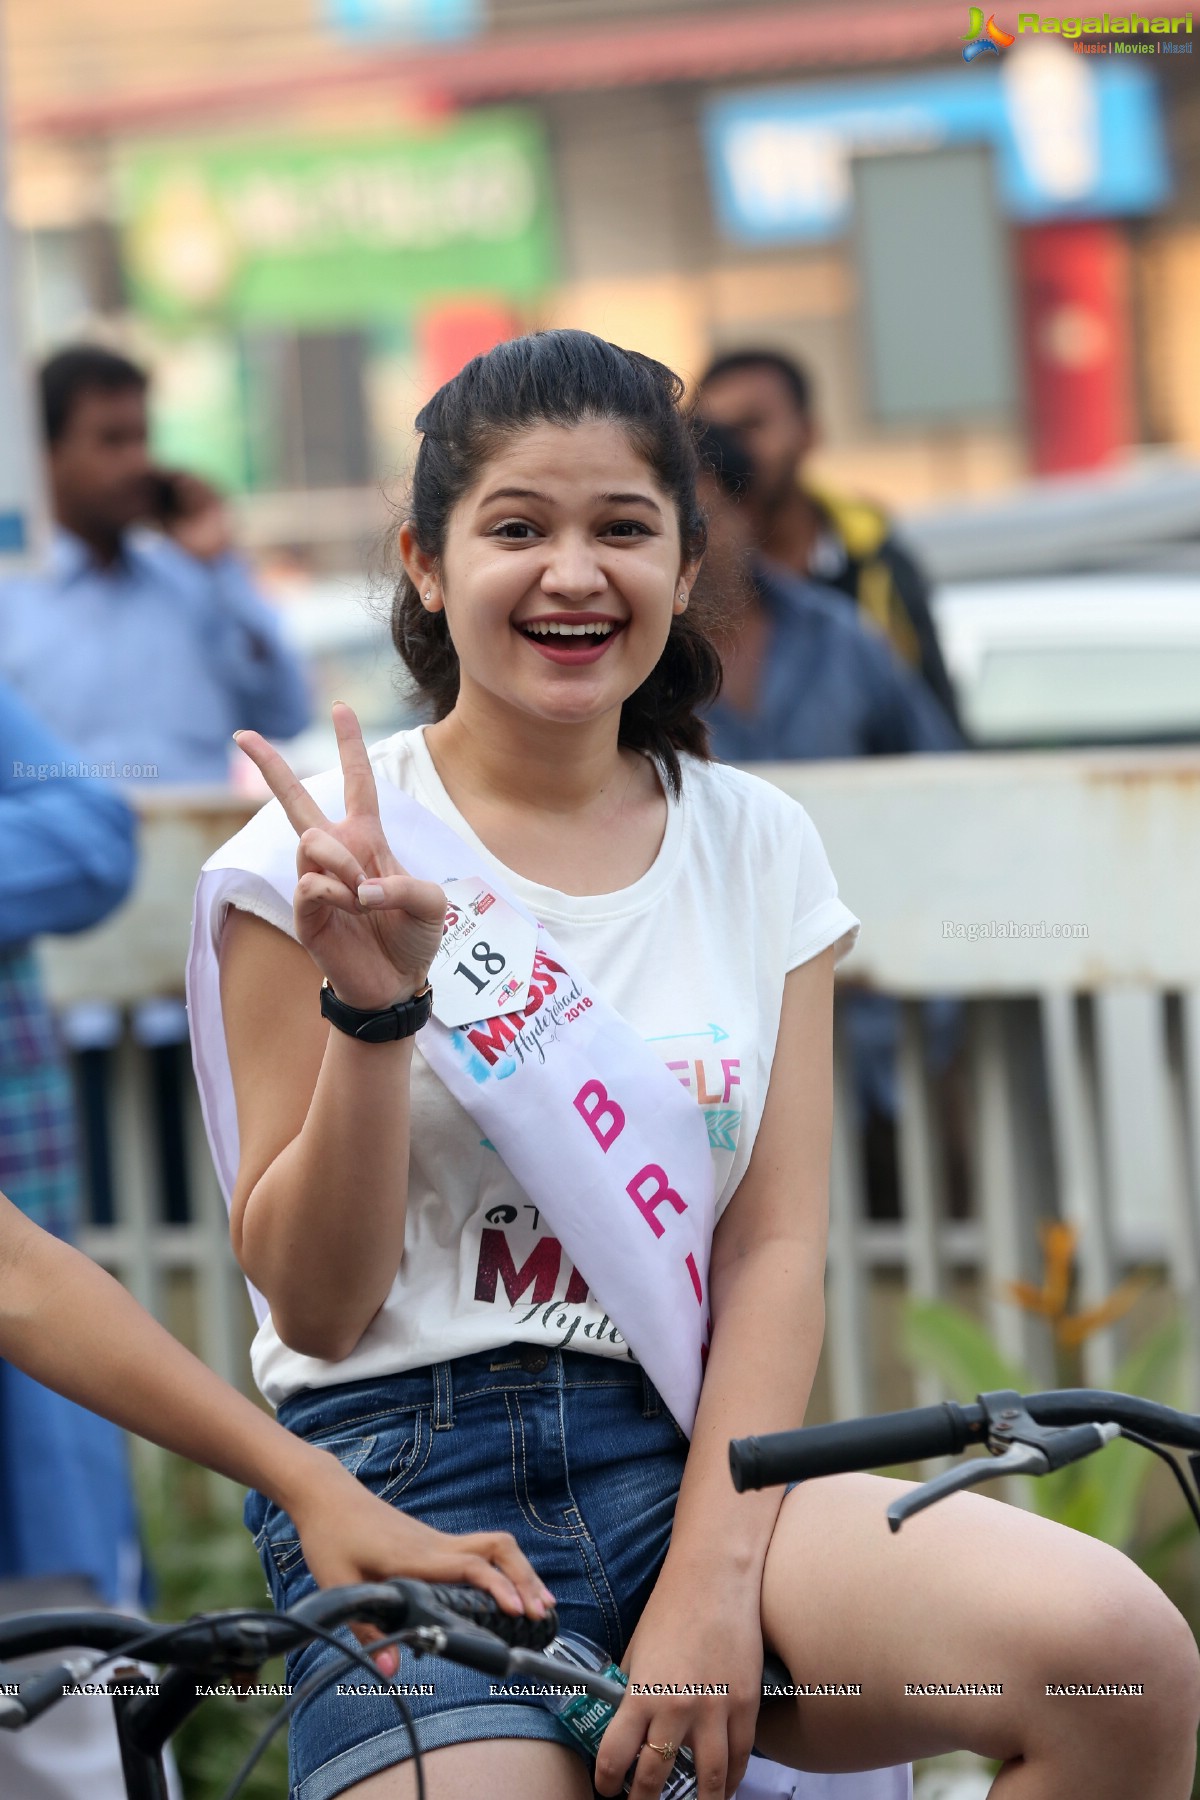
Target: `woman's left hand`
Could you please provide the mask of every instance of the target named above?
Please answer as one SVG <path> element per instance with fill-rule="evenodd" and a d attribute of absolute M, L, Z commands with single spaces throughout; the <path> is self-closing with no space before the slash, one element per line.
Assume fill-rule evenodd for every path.
<path fill-rule="evenodd" d="M 672 1579 L 665 1566 L 627 1649 L 622 1666 L 629 1675 L 630 1689 L 605 1733 L 596 1762 L 595 1784 L 601 1795 L 619 1795 L 628 1769 L 636 1760 L 637 1772 L 630 1790 L 631 1800 L 656 1800 L 674 1764 L 649 1745 L 688 1745 L 696 1765 L 700 1800 L 728 1800 L 743 1777 L 753 1743 L 760 1700 L 763 1653 L 758 1582 L 716 1583 L 709 1589 Z M 633 1692 L 637 1685 L 701 1689 L 691 1693 Z"/>

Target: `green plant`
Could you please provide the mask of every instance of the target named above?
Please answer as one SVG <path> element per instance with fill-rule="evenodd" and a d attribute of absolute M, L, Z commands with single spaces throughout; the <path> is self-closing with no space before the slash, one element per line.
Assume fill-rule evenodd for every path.
<path fill-rule="evenodd" d="M 1163 1561 L 1183 1540 L 1177 1521 L 1148 1543 L 1137 1544 L 1139 1502 L 1155 1467 L 1149 1452 L 1120 1441 L 1098 1455 L 1068 1466 L 1050 1479 L 1021 1481 L 1022 1501 L 1041 1514 L 1133 1553 L 1159 1580 Z M 1079 1349 L 1088 1337 L 1127 1314 L 1153 1281 L 1144 1270 L 1128 1276 L 1100 1304 L 1074 1312 L 1069 1309 L 1078 1233 L 1068 1222 L 1046 1220 L 1037 1227 L 1044 1259 L 1041 1283 L 1008 1282 L 1006 1294 L 1024 1310 L 1043 1318 L 1051 1331 L 1059 1380 L 1062 1385 L 1080 1384 Z M 1029 1372 L 1005 1360 L 983 1327 L 963 1309 L 940 1302 L 909 1302 L 904 1314 L 903 1339 L 910 1364 L 932 1370 L 957 1395 L 965 1399 L 993 1389 L 1034 1390 L 1039 1384 Z M 1112 1388 L 1180 1405 L 1184 1335 L 1178 1319 L 1172 1316 L 1128 1355 L 1114 1374 Z"/>
<path fill-rule="evenodd" d="M 1147 1536 L 1141 1527 L 1142 1502 L 1147 1485 L 1161 1468 L 1158 1459 L 1134 1444 L 1117 1441 L 1097 1454 L 1044 1478 L 1016 1478 L 1022 1501 L 1043 1516 L 1122 1548 L 1159 1584 L 1195 1627 L 1200 1613 L 1194 1521 L 1189 1513 Z M 962 1308 L 947 1303 L 909 1301 L 903 1314 L 902 1341 L 909 1365 L 936 1373 L 949 1397 L 967 1400 L 979 1393 L 999 1389 L 1033 1392 L 1041 1385 L 1026 1369 L 1005 1359 L 983 1326 Z M 1028 1310 L 1042 1314 L 1053 1328 L 1062 1385 L 1079 1384 L 1076 1351 L 1087 1336 L 1129 1309 L 1146 1284 L 1142 1277 L 1130 1278 L 1104 1305 L 1074 1316 L 1067 1312 L 1068 1277 L 1062 1267 L 1064 1249 L 1073 1253 L 1074 1237 L 1058 1229 L 1043 1234 L 1048 1273 L 1041 1289 L 1014 1283 L 1009 1292 Z M 1110 1387 L 1174 1405 L 1181 1404 L 1185 1336 L 1177 1317 L 1170 1317 L 1128 1354 L 1114 1372 Z M 1174 1511 L 1181 1502 L 1173 1482 L 1167 1482 Z M 1200 1768 L 1192 1799 L 1200 1800 Z"/>
<path fill-rule="evenodd" d="M 1022 1500 L 1042 1515 L 1127 1550 L 1134 1544 L 1140 1499 L 1155 1466 L 1150 1454 L 1129 1443 L 1117 1442 L 1095 1456 L 1069 1466 L 1048 1479 L 1021 1479 Z M 910 1302 L 905 1311 L 902 1340 L 911 1363 L 938 1374 L 951 1398 L 970 1399 L 980 1392 L 996 1389 L 1030 1391 L 1039 1385 L 1027 1371 L 1003 1358 L 983 1326 L 961 1308 L 942 1302 Z M 1172 1317 L 1122 1362 L 1112 1378 L 1115 1389 L 1177 1403 L 1184 1337 L 1178 1321 Z M 1175 1523 L 1166 1532 L 1140 1547 L 1139 1560 L 1184 1540 Z"/>

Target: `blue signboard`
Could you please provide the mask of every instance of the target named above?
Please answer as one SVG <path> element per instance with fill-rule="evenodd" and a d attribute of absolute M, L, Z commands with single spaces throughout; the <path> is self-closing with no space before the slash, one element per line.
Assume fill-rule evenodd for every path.
<path fill-rule="evenodd" d="M 324 0 L 327 24 L 340 34 L 358 40 L 450 40 L 470 36 L 481 29 L 483 21 L 483 0 Z"/>
<path fill-rule="evenodd" d="M 1157 89 L 1149 70 L 1123 63 L 1102 64 L 1067 54 L 1023 59 L 1011 55 L 1003 70 L 967 70 L 871 82 L 821 83 L 722 96 L 705 108 L 704 132 L 717 218 L 727 237 L 755 245 L 827 239 L 847 229 L 851 204 L 851 157 L 937 148 L 961 142 L 989 142 L 995 149 L 1000 202 L 1009 217 L 1021 221 L 1136 214 L 1157 210 L 1169 196 L 1169 177 Z"/>

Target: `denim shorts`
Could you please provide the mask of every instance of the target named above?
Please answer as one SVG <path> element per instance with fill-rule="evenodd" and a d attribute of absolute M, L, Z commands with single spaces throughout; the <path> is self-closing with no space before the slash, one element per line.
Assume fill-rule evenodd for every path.
<path fill-rule="evenodd" d="M 401 1374 L 323 1389 L 305 1389 L 283 1402 L 277 1417 L 289 1430 L 329 1450 L 374 1492 L 419 1520 L 451 1534 L 497 1528 L 511 1533 L 555 1596 L 562 1627 L 594 1640 L 619 1662 L 660 1571 L 667 1550 L 688 1442 L 640 1366 L 598 1355 L 516 1344 Z M 330 1800 L 355 1783 L 411 1756 L 411 1740 L 387 1692 L 338 1695 L 338 1684 L 369 1684 L 366 1675 L 352 1666 L 325 1690 L 300 1704 L 290 1726 L 290 1800 Z M 433 1694 L 406 1693 L 422 1751 L 484 1738 L 533 1738 L 580 1747 L 536 1697 L 494 1696 L 487 1677 L 449 1662 L 404 1654 L 396 1679 L 413 1687 L 432 1683 Z M 315 1588 L 290 1518 L 256 1491 L 248 1496 L 245 1513 L 277 1608 L 293 1604 Z M 314 1642 L 288 1658 L 286 1680 L 296 1687 L 337 1654 L 327 1645 Z"/>

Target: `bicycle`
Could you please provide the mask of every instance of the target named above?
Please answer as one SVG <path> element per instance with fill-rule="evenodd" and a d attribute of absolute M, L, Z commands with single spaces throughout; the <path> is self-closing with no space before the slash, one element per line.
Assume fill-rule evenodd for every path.
<path fill-rule="evenodd" d="M 243 1608 L 196 1615 L 180 1623 L 161 1625 L 108 1612 L 72 1610 L 27 1613 L 0 1620 L 0 1729 L 21 1729 L 80 1686 L 94 1683 L 97 1671 L 118 1656 L 152 1662 L 168 1672 L 155 1684 L 134 1668 L 103 1684 L 111 1693 L 128 1800 L 169 1800 L 162 1755 L 170 1738 L 207 1697 L 204 1684 L 250 1679 L 266 1661 L 319 1637 L 341 1650 L 343 1659 L 317 1671 L 292 1694 L 253 1747 L 227 1789 L 225 1800 L 234 1799 L 269 1741 L 303 1699 L 357 1664 L 387 1691 L 390 1685 L 364 1650 L 333 1637 L 333 1627 L 351 1620 L 376 1626 L 387 1634 L 382 1642 L 459 1662 L 501 1680 L 509 1677 L 579 1687 L 615 1707 L 625 1696 L 626 1688 L 611 1679 L 539 1653 L 556 1635 L 559 1621 L 553 1608 L 540 1621 L 504 1613 L 482 1589 L 399 1580 L 319 1590 L 282 1612 Z M 67 1659 L 24 1681 L 7 1661 L 69 1647 L 98 1653 L 90 1657 Z M 416 1725 L 400 1691 L 390 1690 L 411 1737 L 418 1800 L 424 1800 L 425 1786 Z M 781 1662 L 767 1655 L 763 1673 L 764 1698 L 789 1677 Z"/>

